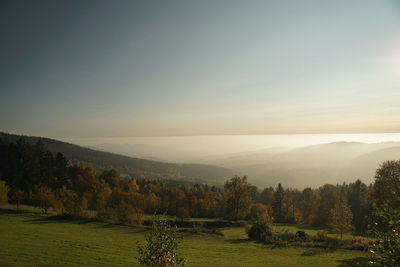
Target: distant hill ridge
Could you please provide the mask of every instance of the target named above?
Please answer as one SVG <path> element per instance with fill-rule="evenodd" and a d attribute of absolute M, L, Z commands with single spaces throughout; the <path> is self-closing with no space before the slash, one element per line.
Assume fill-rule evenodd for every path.
<path fill-rule="evenodd" d="M 44 147 L 54 153 L 60 152 L 73 162 L 89 163 L 98 169 L 109 168 L 114 168 L 123 173 L 130 174 L 137 174 L 141 172 L 151 174 L 156 177 L 163 178 L 167 178 L 180 179 L 195 182 L 205 182 L 219 184 L 232 176 L 233 172 L 229 169 L 213 165 L 199 164 L 182 164 L 168 163 L 130 157 L 107 152 L 99 151 L 49 138 L 19 135 L 0 132 L 0 139 L 8 143 L 21 139 L 31 144 L 34 144 L 40 141 L 44 144 Z"/>
<path fill-rule="evenodd" d="M 295 149 L 281 153 L 264 153 L 248 155 L 243 155 L 234 159 L 230 158 L 218 161 L 218 164 L 235 170 L 239 173 L 245 173 L 254 180 L 253 182 L 261 186 L 273 185 L 279 183 L 293 187 L 300 188 L 307 186 L 322 185 L 326 183 L 333 184 L 352 181 L 356 179 L 360 179 L 367 183 L 372 182 L 376 170 L 384 161 L 391 160 L 400 160 L 400 142 L 361 143 L 359 142 L 334 142 L 331 143 L 312 145 Z"/>

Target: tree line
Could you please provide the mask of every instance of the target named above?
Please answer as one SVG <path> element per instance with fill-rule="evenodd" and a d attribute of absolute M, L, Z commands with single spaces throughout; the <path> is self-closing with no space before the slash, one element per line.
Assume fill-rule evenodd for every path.
<path fill-rule="evenodd" d="M 387 195 L 386 190 L 400 190 L 395 178 L 388 181 L 379 177 L 393 176 L 393 171 L 387 171 L 388 167 L 399 170 L 398 163 L 389 162 L 377 171 L 377 179 L 374 185 L 367 185 L 359 180 L 349 184 L 325 185 L 315 189 L 307 188 L 301 190 L 283 187 L 280 183 L 276 188 L 268 187 L 261 190 L 248 182 L 247 178 L 236 176 L 227 181 L 222 188 L 205 184 L 169 184 L 165 180 L 148 178 L 144 176 L 135 179 L 122 175 L 113 169 L 97 171 L 92 166 L 69 162 L 61 153 L 54 154 L 44 148 L 41 142 L 32 145 L 22 140 L 12 143 L 0 142 L 0 199 L 15 204 L 27 204 L 41 207 L 46 214 L 50 208 L 59 213 L 84 216 L 87 211 L 96 211 L 97 217 L 121 222 L 139 224 L 143 222 L 145 213 L 165 213 L 182 219 L 193 217 L 220 218 L 232 220 L 255 220 L 266 216 L 276 222 L 297 223 L 332 227 L 339 231 L 352 229 L 359 234 L 366 233 L 372 212 L 372 203 L 383 203 Z M 347 221 L 343 227 L 343 215 Z M 400 205 L 395 201 L 394 205 Z"/>

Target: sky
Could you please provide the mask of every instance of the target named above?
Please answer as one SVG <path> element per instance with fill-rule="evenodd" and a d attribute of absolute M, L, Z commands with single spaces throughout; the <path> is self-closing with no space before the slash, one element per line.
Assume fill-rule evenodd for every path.
<path fill-rule="evenodd" d="M 229 0 L 173 1 L 76 1 L 72 0 L 0 1 L 0 131 L 57 138 L 85 138 L 102 137 L 279 134 L 400 133 L 400 0 L 367 0 L 239 1 Z"/>

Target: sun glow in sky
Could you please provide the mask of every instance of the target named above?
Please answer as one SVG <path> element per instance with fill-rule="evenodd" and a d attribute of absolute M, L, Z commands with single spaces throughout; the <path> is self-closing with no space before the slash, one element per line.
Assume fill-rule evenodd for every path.
<path fill-rule="evenodd" d="M 400 3 L 395 0 L 348 0 L 220 1 L 43 1 L 3 1 L 0 10 L 0 87 L 0 123 L 2 131 L 60 138 L 151 136 L 342 133 L 371 133 L 400 132 Z"/>

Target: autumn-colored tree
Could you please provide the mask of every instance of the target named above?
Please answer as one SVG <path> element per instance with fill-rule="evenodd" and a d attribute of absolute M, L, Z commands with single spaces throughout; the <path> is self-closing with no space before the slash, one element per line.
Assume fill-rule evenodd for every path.
<path fill-rule="evenodd" d="M 133 179 L 129 181 L 128 187 L 128 191 L 133 192 L 138 192 L 139 190 L 139 185 L 138 185 L 136 180 L 134 179 Z"/>
<path fill-rule="evenodd" d="M 178 208 L 182 207 L 188 210 L 187 196 L 186 195 L 182 188 L 173 188 L 175 189 L 171 190 L 169 200 L 170 204 L 168 208 L 169 210 L 167 211 L 173 213 L 171 214 L 176 214 Z"/>
<path fill-rule="evenodd" d="M 248 219 L 255 221 L 258 220 L 266 220 L 270 221 L 271 219 L 271 208 L 261 203 L 254 203 L 256 204 L 252 204 L 250 210 L 248 217 Z"/>
<path fill-rule="evenodd" d="M 155 193 L 151 193 L 145 196 L 145 209 L 147 213 L 153 214 L 159 210 L 160 208 L 160 199 Z"/>
<path fill-rule="evenodd" d="M 329 225 L 332 229 L 335 232 L 340 234 L 340 237 L 342 240 L 343 234 L 349 231 L 354 227 L 352 227 L 352 223 L 353 215 L 348 204 L 347 203 L 346 199 L 344 197 L 340 197 L 333 207 L 330 211 L 329 221 Z"/>
<path fill-rule="evenodd" d="M 134 218 L 133 223 L 138 225 L 142 224 L 144 220 L 145 200 L 144 196 L 138 192 L 131 192 L 128 197 L 128 199 L 131 201 L 129 202 L 133 209 L 133 216 Z"/>
<path fill-rule="evenodd" d="M 320 198 L 318 210 L 317 214 L 316 223 L 319 225 L 328 226 L 329 224 L 330 211 L 332 210 L 334 206 L 338 201 L 338 199 L 342 196 L 337 187 L 332 185 L 324 185 L 324 186 L 320 188 Z"/>
<path fill-rule="evenodd" d="M 219 210 L 221 199 L 220 195 L 216 192 L 212 191 L 207 191 L 201 204 L 201 212 L 203 216 L 208 217 L 216 217 L 219 212 Z"/>
<path fill-rule="evenodd" d="M 113 210 L 115 213 L 116 217 L 115 217 L 118 221 L 119 222 L 140 225 L 143 223 L 144 219 L 144 215 L 142 211 L 135 208 L 135 207 L 128 203 L 124 201 L 122 201 L 115 206 Z"/>
<path fill-rule="evenodd" d="M 10 189 L 7 185 L 5 181 L 1 181 L 0 179 L 0 204 L 7 203 L 8 201 L 8 193 Z"/>
<path fill-rule="evenodd" d="M 236 176 L 226 182 L 224 187 L 227 193 L 226 198 L 227 196 L 227 213 L 228 217 L 234 219 L 232 220 L 237 220 L 243 218 L 247 215 L 249 208 L 251 204 L 251 185 L 247 181 L 247 176 L 242 177 Z"/>
<path fill-rule="evenodd" d="M 104 180 L 100 180 L 100 181 L 92 185 L 92 186 L 91 190 L 84 193 L 84 195 L 88 200 L 88 208 L 94 210 L 102 210 L 106 207 L 107 203 L 108 200 L 112 192 L 112 191 L 109 186 Z"/>
<path fill-rule="evenodd" d="M 17 210 L 19 210 L 19 206 L 22 201 L 23 201 L 25 197 L 25 193 L 21 190 L 16 189 L 11 191 L 10 202 L 17 205 Z"/>
<path fill-rule="evenodd" d="M 73 189 L 79 196 L 82 196 L 87 192 L 93 189 L 93 185 L 97 183 L 99 181 L 98 180 L 95 169 L 93 167 L 84 165 L 74 165 L 70 167 L 69 172 L 71 176 L 72 186 L 67 188 Z"/>
<path fill-rule="evenodd" d="M 51 188 L 44 186 L 40 186 L 42 187 L 37 187 L 33 196 L 33 204 L 43 209 L 44 214 L 48 215 L 48 212 L 49 208 L 53 208 L 56 212 L 57 211 L 61 210 L 62 205 L 61 203 L 56 197 L 54 193 Z"/>
<path fill-rule="evenodd" d="M 126 223 L 138 224 L 142 224 L 144 216 L 144 207 L 145 209 L 144 200 L 144 196 L 138 192 L 134 191 L 130 189 L 128 192 L 115 187 L 112 192 L 107 204 L 107 217 L 114 217 L 115 220 Z"/>
<path fill-rule="evenodd" d="M 287 189 L 286 191 L 285 189 L 284 200 L 283 199 L 286 213 L 285 217 L 285 221 L 293 223 L 297 223 L 301 221 L 302 221 L 302 215 L 300 210 L 298 207 L 299 202 L 301 195 L 301 193 L 297 190 Z"/>
<path fill-rule="evenodd" d="M 82 216 L 87 208 L 87 200 L 85 197 L 81 197 L 72 190 L 67 189 L 64 187 L 57 192 L 58 200 L 62 203 L 61 208 L 62 206 L 62 212 L 65 213 L 77 216 Z"/>

